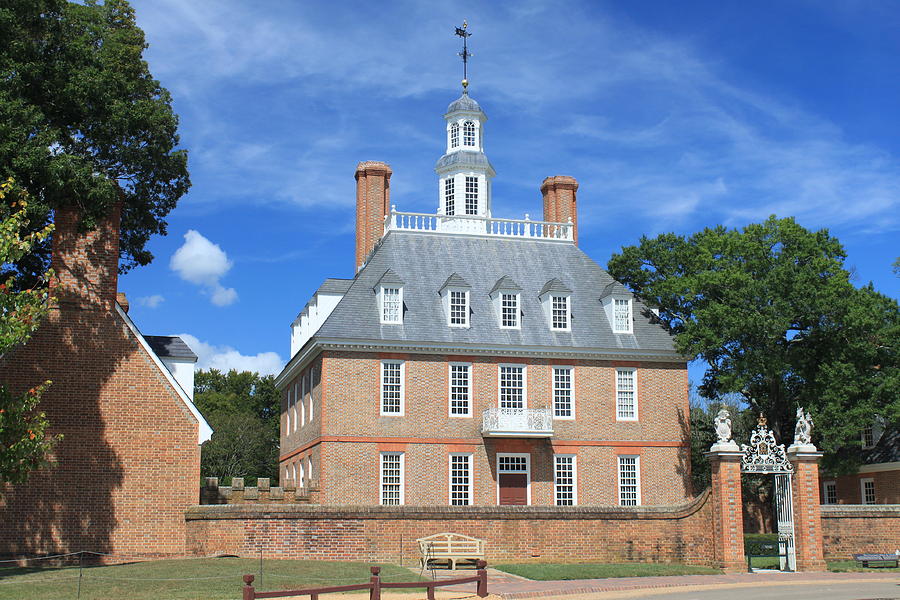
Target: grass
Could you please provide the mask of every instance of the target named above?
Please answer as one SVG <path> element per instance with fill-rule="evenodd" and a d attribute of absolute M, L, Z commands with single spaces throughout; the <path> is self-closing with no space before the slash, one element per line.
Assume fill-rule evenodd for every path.
<path fill-rule="evenodd" d="M 676 575 L 703 574 L 718 574 L 723 572 L 719 569 L 707 567 L 686 565 L 675 563 L 629 563 L 619 564 L 584 562 L 582 563 L 517 563 L 495 564 L 491 566 L 499 570 L 534 580 L 565 580 Z"/>
<path fill-rule="evenodd" d="M 80 600 L 104 600 L 117 599 L 140 600 L 236 600 L 241 597 L 242 575 L 250 572 L 256 576 L 255 586 L 258 591 L 271 591 L 369 582 L 371 563 L 291 560 L 263 560 L 261 586 L 259 559 L 213 558 L 208 559 L 160 560 L 109 566 L 84 567 L 81 579 Z M 77 565 L 64 567 L 11 568 L 0 566 L 0 600 L 74 600 L 78 597 L 79 569 Z M 393 565 L 381 564 L 382 581 L 417 581 L 419 576 L 407 569 Z"/>

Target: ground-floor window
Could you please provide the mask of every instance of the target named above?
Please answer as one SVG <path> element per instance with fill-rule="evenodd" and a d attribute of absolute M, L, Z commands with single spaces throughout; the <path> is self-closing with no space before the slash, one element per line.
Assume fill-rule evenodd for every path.
<path fill-rule="evenodd" d="M 575 465 L 576 457 L 573 455 L 554 455 L 554 462 L 555 504 L 559 506 L 571 506 L 576 504 L 576 478 Z"/>
<path fill-rule="evenodd" d="M 619 499 L 619 504 L 623 506 L 636 506 L 640 504 L 639 481 L 639 456 L 625 456 L 623 455 L 618 457 Z"/>
<path fill-rule="evenodd" d="M 876 502 L 875 488 L 874 479 L 868 478 L 864 479 L 861 479 L 861 492 L 862 504 L 875 504 Z"/>
<path fill-rule="evenodd" d="M 823 482 L 823 504 L 837 504 L 837 497 L 836 482 L 831 481 Z"/>
<path fill-rule="evenodd" d="M 450 454 L 450 505 L 472 505 L 472 454 Z"/>
<path fill-rule="evenodd" d="M 403 484 L 404 474 L 403 463 L 404 453 L 400 452 L 382 452 L 380 460 L 380 504 L 385 505 L 402 505 L 404 502 L 404 493 Z"/>

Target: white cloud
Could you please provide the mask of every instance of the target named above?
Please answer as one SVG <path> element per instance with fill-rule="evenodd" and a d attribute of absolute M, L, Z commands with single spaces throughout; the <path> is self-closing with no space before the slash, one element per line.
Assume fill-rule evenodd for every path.
<path fill-rule="evenodd" d="M 170 268 L 174 271 L 184 280 L 204 287 L 206 292 L 210 294 L 212 303 L 218 306 L 226 306 L 235 302 L 238 296 L 236 290 L 222 286 L 220 280 L 231 268 L 233 264 L 219 245 L 212 242 L 195 230 L 189 230 L 184 236 L 185 242 L 173 255 L 170 261 Z"/>
<path fill-rule="evenodd" d="M 155 294 L 149 296 L 141 297 L 137 298 L 137 303 L 142 306 L 153 309 L 158 307 L 166 299 L 161 295 Z"/>
<path fill-rule="evenodd" d="M 190 334 L 183 333 L 178 334 L 198 357 L 195 369 L 200 370 L 216 369 L 225 372 L 230 370 L 258 372 L 262 375 L 277 375 L 283 367 L 284 363 L 280 356 L 275 352 L 262 352 L 255 355 L 243 355 L 238 350 L 226 345 L 216 345 L 207 343 Z"/>

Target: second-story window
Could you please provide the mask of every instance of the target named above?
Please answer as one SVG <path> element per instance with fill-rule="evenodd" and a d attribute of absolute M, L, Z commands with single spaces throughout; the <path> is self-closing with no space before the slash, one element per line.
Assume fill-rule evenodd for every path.
<path fill-rule="evenodd" d="M 401 288 L 397 287 L 384 287 L 382 290 L 382 323 L 389 324 L 397 324 L 402 323 L 402 295 Z"/>
<path fill-rule="evenodd" d="M 463 125 L 463 145 L 472 147 L 476 146 L 476 127 L 474 121 L 466 121 Z"/>
<path fill-rule="evenodd" d="M 458 123 L 453 123 L 450 127 L 450 148 L 458 148 L 459 144 L 460 127 Z"/>
<path fill-rule="evenodd" d="M 452 217 L 455 213 L 455 181 L 451 176 L 445 180 L 444 185 L 445 214 Z"/>
<path fill-rule="evenodd" d="M 637 420 L 636 385 L 636 371 L 633 369 L 616 369 L 616 408 L 617 420 Z"/>
<path fill-rule="evenodd" d="M 468 326 L 468 292 L 460 290 L 449 290 L 449 326 Z"/>
<path fill-rule="evenodd" d="M 465 179 L 465 214 L 470 215 L 478 215 L 478 178 L 467 176 Z"/>
<path fill-rule="evenodd" d="M 570 330 L 569 296 L 554 296 L 551 297 L 551 328 L 557 330 Z"/>
<path fill-rule="evenodd" d="M 499 404 L 500 408 L 505 408 L 520 409 L 525 408 L 525 379 L 523 366 L 511 366 L 501 365 L 499 368 Z"/>
<path fill-rule="evenodd" d="M 384 361 L 380 364 L 382 368 L 381 379 L 381 415 L 403 415 L 403 362 L 399 361 Z"/>
<path fill-rule="evenodd" d="M 512 294 L 502 293 L 500 297 L 501 311 L 501 328 L 519 328 L 519 294 Z"/>
<path fill-rule="evenodd" d="M 574 418 L 573 400 L 572 367 L 553 367 L 553 402 L 554 418 Z"/>
<path fill-rule="evenodd" d="M 470 376 L 471 370 L 471 365 L 467 364 L 450 363 L 450 415 L 458 417 L 461 416 L 471 416 L 470 400 L 471 380 Z"/>

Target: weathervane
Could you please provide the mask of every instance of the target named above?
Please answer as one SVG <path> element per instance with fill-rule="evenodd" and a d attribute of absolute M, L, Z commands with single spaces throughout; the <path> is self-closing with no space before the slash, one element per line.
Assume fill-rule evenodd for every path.
<path fill-rule="evenodd" d="M 464 20 L 462 27 L 455 27 L 455 34 L 463 39 L 463 51 L 457 54 L 462 57 L 464 68 L 464 77 L 461 83 L 465 93 L 467 90 L 468 83 L 467 74 L 467 64 L 468 58 L 473 55 L 467 51 L 467 38 L 473 34 L 467 32 L 467 22 Z"/>

